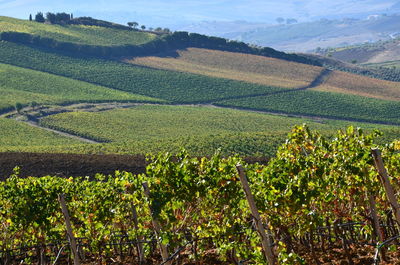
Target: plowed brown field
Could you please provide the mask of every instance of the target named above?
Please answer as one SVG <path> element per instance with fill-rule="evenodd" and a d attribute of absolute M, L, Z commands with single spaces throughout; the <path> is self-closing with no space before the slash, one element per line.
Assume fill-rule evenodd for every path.
<path fill-rule="evenodd" d="M 14 167 L 20 166 L 20 176 L 23 177 L 33 176 L 37 177 L 50 175 L 55 176 L 70 177 L 87 176 L 92 177 L 98 173 L 105 174 L 114 174 L 116 170 L 131 172 L 135 174 L 144 173 L 148 163 L 144 155 L 94 155 L 72 154 L 57 154 L 35 153 L 0 153 L 0 181 L 5 179 L 10 176 L 13 172 Z M 249 163 L 266 163 L 268 158 L 247 157 L 244 160 Z"/>

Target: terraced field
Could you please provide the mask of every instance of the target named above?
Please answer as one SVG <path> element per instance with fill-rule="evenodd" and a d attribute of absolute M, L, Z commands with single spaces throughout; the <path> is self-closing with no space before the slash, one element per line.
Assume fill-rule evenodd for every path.
<path fill-rule="evenodd" d="M 28 104 L 34 101 L 40 104 L 59 104 L 75 102 L 90 102 L 113 101 L 154 102 L 162 102 L 161 100 L 108 88 L 60 76 L 18 67 L 0 63 L 0 92 L 2 96 L 0 98 L 0 111 L 14 106 L 18 102 L 22 104 Z"/>
<path fill-rule="evenodd" d="M 175 53 L 165 54 L 159 56 L 141 57 L 123 60 L 132 64 L 148 66 L 155 68 L 185 72 L 242 81 L 264 85 L 291 88 L 306 86 L 310 84 L 318 75 L 322 71 L 321 67 L 306 65 L 298 63 L 290 62 L 278 59 L 246 54 L 219 51 L 213 50 L 194 48 L 189 48 L 186 50 L 180 50 Z"/>
<path fill-rule="evenodd" d="M 0 32 L 22 32 L 49 38 L 64 42 L 70 42 L 80 44 L 108 46 L 131 44 L 138 45 L 143 44 L 155 39 L 156 35 L 148 33 L 95 26 L 73 25 L 52 25 L 30 21 L 0 16 Z"/>
<path fill-rule="evenodd" d="M 389 100 L 400 100 L 400 82 L 394 82 L 376 79 L 367 77 L 344 72 L 338 71 L 333 71 L 324 81 L 324 83 L 319 86 L 314 88 L 314 90 L 332 92 L 347 94 L 357 95 L 367 97 Z"/>

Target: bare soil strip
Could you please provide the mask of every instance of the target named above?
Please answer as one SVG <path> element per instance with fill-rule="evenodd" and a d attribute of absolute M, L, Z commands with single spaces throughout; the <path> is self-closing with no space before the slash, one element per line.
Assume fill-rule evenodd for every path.
<path fill-rule="evenodd" d="M 144 155 L 133 155 L 89 154 L 62 154 L 40 153 L 29 153 L 8 152 L 4 153 L 0 153 L 0 181 L 4 180 L 13 174 L 14 167 L 19 166 L 20 170 L 19 176 L 24 177 L 32 176 L 37 177 L 44 176 L 75 177 L 82 177 L 86 176 L 93 177 L 97 174 L 114 175 L 116 170 L 130 172 L 134 174 L 138 174 L 145 173 L 145 169 L 148 164 Z M 248 163 L 256 163 L 266 164 L 269 159 L 265 157 L 247 157 L 243 159 Z"/>

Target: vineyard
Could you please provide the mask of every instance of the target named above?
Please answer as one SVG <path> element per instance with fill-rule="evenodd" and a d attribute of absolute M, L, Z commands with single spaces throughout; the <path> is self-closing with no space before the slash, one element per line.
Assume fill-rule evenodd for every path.
<path fill-rule="evenodd" d="M 33 127 L 17 121 L 9 119 L 0 118 L 0 146 L 3 148 L 9 147 L 13 147 L 17 149 L 30 147 L 32 148 L 40 146 L 51 146 L 64 145 L 64 146 L 76 144 L 80 144 L 80 142 L 69 138 L 63 137 L 57 134 L 46 131 L 42 129 Z"/>
<path fill-rule="evenodd" d="M 242 54 L 212 50 L 193 48 L 189 48 L 185 50 L 179 50 L 175 54 L 146 57 L 139 57 L 131 60 L 127 59 L 125 61 L 135 64 L 143 65 L 155 68 L 178 71 L 236 80 L 265 85 L 289 88 L 293 88 L 306 86 L 311 83 L 322 70 L 320 67 L 290 62 L 278 59 L 247 54 Z"/>
<path fill-rule="evenodd" d="M 363 121 L 367 122 L 386 123 L 399 124 L 400 120 L 399 105 L 398 101 L 390 101 L 351 95 L 330 92 L 310 91 L 293 91 L 295 92 L 281 93 L 260 97 L 255 97 L 243 99 L 236 99 L 217 102 L 217 105 L 241 108 L 290 114 L 305 115 L 337 119 L 343 119 Z"/>
<path fill-rule="evenodd" d="M 23 20 L 7 17 L 0 17 L 0 32 L 18 32 L 27 33 L 57 40 L 58 41 L 92 45 L 113 46 L 118 45 L 133 44 L 140 45 L 151 41 L 155 39 L 157 35 L 143 32 L 125 30 L 106 27 L 93 26 L 75 25 L 51 25 Z"/>
<path fill-rule="evenodd" d="M 254 155 L 272 157 L 279 144 L 283 143 L 287 131 L 296 124 L 307 123 L 311 128 L 316 129 L 327 136 L 334 134 L 338 128 L 343 128 L 350 124 L 349 122 L 331 121 L 324 121 L 280 116 L 234 110 L 205 107 L 183 106 L 156 106 L 144 105 L 128 109 L 86 113 L 82 112 L 62 113 L 55 115 L 48 116 L 40 120 L 40 125 L 92 139 L 109 142 L 98 145 L 92 145 L 76 146 L 68 148 L 43 148 L 42 152 L 115 153 L 139 153 L 178 152 L 183 146 L 192 155 L 212 155 L 215 149 L 220 149 L 223 155 L 239 154 L 243 156 L 250 156 Z M 357 126 L 361 126 L 367 130 L 372 131 L 379 128 L 384 134 L 383 142 L 388 142 L 398 138 L 399 130 L 396 126 L 386 126 L 362 123 L 357 123 Z M 32 147 L 29 147 L 20 151 L 32 151 Z M 7 151 L 15 151 L 15 148 Z M 4 146 L 0 150 L 5 150 Z"/>
<path fill-rule="evenodd" d="M 272 87 L 246 83 L 227 79 L 215 78 L 185 73 L 179 73 L 171 71 L 159 70 L 113 61 L 91 58 L 84 58 L 70 57 L 11 43 L 2 42 L 0 45 L 0 61 L 2 62 L 68 77 L 128 92 L 167 100 L 180 103 L 185 102 L 201 102 L 233 97 L 268 93 L 282 90 L 282 88 Z"/>
<path fill-rule="evenodd" d="M 285 88 L 271 87 L 219 78 L 214 78 L 198 75 L 146 68 L 117 62 L 90 58 L 84 60 L 33 49 L 28 47 L 4 42 L 0 44 L 1 61 L 14 64 L 24 67 L 32 67 L 38 70 L 52 73 L 132 93 L 163 99 L 177 103 L 182 102 L 213 102 L 228 98 L 239 98 L 239 99 L 217 103 L 224 105 L 277 112 L 284 112 L 294 114 L 309 115 L 342 119 L 349 119 L 374 122 L 398 123 L 398 103 L 393 101 L 387 101 L 352 95 L 314 91 L 301 91 L 277 94 L 261 97 L 240 98 L 243 97 L 264 94 L 269 94 L 285 90 Z"/>
<path fill-rule="evenodd" d="M 358 76 L 354 74 L 337 71 L 333 71 L 327 78 L 324 83 L 314 89 L 319 91 L 338 92 L 336 93 L 350 94 L 362 96 L 387 100 L 400 100 L 400 84 L 397 82 L 385 81 L 362 76 Z"/>
<path fill-rule="evenodd" d="M 0 148 L 1 152 L 75 153 L 82 154 L 136 154 L 166 152 L 177 153 L 183 146 L 191 155 L 202 156 L 210 156 L 219 148 L 224 156 L 239 154 L 243 156 L 261 156 L 272 157 L 280 144 L 284 142 L 286 133 L 294 124 L 307 123 L 312 129 L 316 129 L 328 137 L 334 134 L 338 128 L 343 128 L 351 124 L 356 124 L 370 132 L 376 129 L 381 130 L 384 135 L 377 142 L 386 143 L 398 139 L 399 131 L 398 126 L 381 125 L 330 120 L 309 119 L 281 116 L 227 109 L 193 106 L 140 105 L 128 109 L 112 110 L 96 112 L 85 112 L 81 109 L 77 109 L 73 112 L 64 112 L 69 108 L 55 108 L 56 114 L 39 119 L 39 125 L 91 139 L 106 142 L 97 144 L 87 144 L 48 132 L 40 128 L 29 127 L 23 123 L 7 119 L 2 119 Z M 38 109 L 36 112 L 28 111 L 27 116 L 37 120 L 35 113 L 39 114 L 45 110 Z M 57 140 L 47 141 L 42 137 L 46 135 L 53 135 Z"/>
<path fill-rule="evenodd" d="M 113 264 L 128 262 L 136 263 L 167 264 L 180 260 L 181 264 L 193 263 L 220 264 L 266 264 L 266 257 L 282 264 L 327 264 L 333 260 L 339 264 L 373 264 L 374 260 L 380 264 L 398 262 L 396 241 L 390 239 L 400 233 L 396 223 L 397 213 L 391 213 L 391 207 L 386 198 L 387 191 L 379 180 L 386 176 L 381 166 L 379 152 L 375 150 L 371 156 L 371 148 L 378 147 L 374 142 L 379 133 L 365 134 L 360 130 L 350 127 L 331 138 L 327 138 L 305 126 L 296 126 L 268 165 L 246 164 L 238 156 L 223 158 L 218 153 L 208 158 L 192 158 L 183 150 L 175 156 L 166 153 L 151 157 L 145 174 L 134 175 L 126 172 L 118 172 L 113 176 L 97 175 L 95 182 L 85 178 L 61 178 L 53 177 L 31 178 L 19 178 L 17 168 L 13 176 L 0 183 L 0 224 L 2 228 L 0 235 L 0 259 L 3 264 L 27 263 L 54 264 L 70 261 L 88 263 L 95 262 Z M 381 148 L 385 165 L 391 177 L 390 182 L 395 191 L 399 190 L 400 158 L 398 142 Z M 261 221 L 268 236 L 259 238 L 258 230 L 262 234 Z M 250 203 L 254 195 L 255 204 Z M 261 218 L 254 212 L 255 207 Z M 247 179 L 249 186 L 246 191 Z"/>
<path fill-rule="evenodd" d="M 120 91 L 72 79 L 46 73 L 22 68 L 4 64 L 0 64 L 0 89 L 5 92 L 0 99 L 0 110 L 7 108 L 14 107 L 17 102 L 26 105 L 34 101 L 39 104 L 62 104 L 74 102 L 131 101 L 134 102 L 162 102 L 162 100 L 155 99 L 143 96 Z"/>

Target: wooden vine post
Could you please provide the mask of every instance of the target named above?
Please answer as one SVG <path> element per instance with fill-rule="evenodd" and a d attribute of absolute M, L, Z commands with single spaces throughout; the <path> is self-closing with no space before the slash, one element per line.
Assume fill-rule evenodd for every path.
<path fill-rule="evenodd" d="M 385 167 L 383 161 L 380 150 L 378 149 L 373 149 L 371 150 L 372 154 L 373 158 L 374 158 L 375 166 L 379 174 L 379 178 L 381 182 L 385 189 L 386 195 L 388 199 L 393 210 L 394 215 L 397 223 L 400 227 L 400 208 L 399 204 L 395 195 L 394 189 L 390 182 L 389 176 Z"/>
<path fill-rule="evenodd" d="M 139 263 L 142 264 L 145 262 L 144 255 L 143 246 L 142 242 L 140 242 L 142 239 L 142 237 L 137 237 L 137 249 L 139 257 Z M 139 229 L 138 215 L 137 212 L 136 207 L 133 203 L 131 204 L 132 210 L 132 215 L 134 223 L 134 225 L 137 232 Z"/>
<path fill-rule="evenodd" d="M 73 252 L 74 265 L 80 265 L 80 263 L 76 241 L 72 231 L 72 227 L 71 225 L 70 218 L 67 206 L 65 200 L 65 195 L 63 194 L 58 195 L 58 199 L 60 203 L 62 212 L 65 220 L 67 230 L 68 238 L 71 246 L 72 254 Z"/>
<path fill-rule="evenodd" d="M 153 214 L 153 210 L 150 204 L 150 210 L 152 218 L 152 222 L 155 232 L 157 238 L 159 238 L 159 237 L 161 233 L 161 226 L 159 222 L 155 216 Z M 162 264 L 170 265 L 173 263 L 170 261 L 167 262 L 167 261 L 169 257 L 168 253 L 167 246 L 162 243 L 163 242 L 159 242 L 161 253 L 162 258 L 164 263 Z M 143 185 L 144 191 L 145 196 L 150 200 L 151 196 L 150 197 L 150 192 L 147 181 L 142 184 Z"/>
<path fill-rule="evenodd" d="M 250 207 L 251 212 L 253 217 L 255 221 L 256 227 L 261 239 L 262 247 L 266 258 L 269 264 L 276 264 L 275 258 L 272 247 L 272 243 L 271 232 L 268 226 L 268 220 L 266 225 L 267 235 L 266 233 L 263 224 L 252 193 L 251 192 L 245 172 L 242 165 L 238 164 L 236 167 L 240 178 L 241 183 L 245 192 L 246 198 Z"/>

